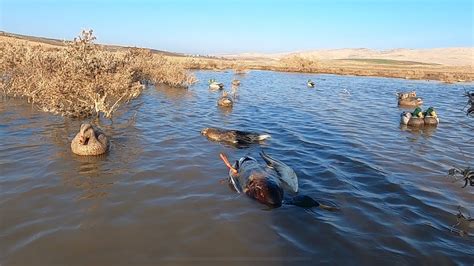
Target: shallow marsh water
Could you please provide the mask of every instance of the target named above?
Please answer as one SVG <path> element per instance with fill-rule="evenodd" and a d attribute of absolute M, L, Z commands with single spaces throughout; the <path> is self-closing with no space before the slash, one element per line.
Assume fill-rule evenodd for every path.
<path fill-rule="evenodd" d="M 316 262 L 335 264 L 473 264 L 474 225 L 464 221 L 454 228 L 458 206 L 474 215 L 474 187 L 461 188 L 464 182 L 454 182 L 445 175 L 452 166 L 465 167 L 474 163 L 473 118 L 466 116 L 462 109 L 467 100 L 463 96 L 464 89 L 474 89 L 468 84 L 450 85 L 434 82 L 343 76 L 297 74 L 255 71 L 235 77 L 232 72 L 195 72 L 200 82 L 187 90 L 149 87 L 140 98 L 121 110 L 122 115 L 112 123 L 105 120 L 100 125 L 112 139 L 112 148 L 106 156 L 82 157 L 71 154 L 69 143 L 79 128 L 82 121 L 66 119 L 37 111 L 22 100 L 0 99 L 0 265 L 131 265 L 233 264 L 312 265 Z M 217 154 L 224 152 L 233 160 L 247 154 L 257 157 L 261 148 L 294 168 L 299 178 L 300 192 L 341 207 L 340 213 L 286 206 L 270 210 L 264 206 L 234 192 L 220 181 L 227 177 L 227 170 Z M 414 132 L 400 128 L 395 92 L 414 89 L 425 101 L 424 109 L 431 105 L 437 109 L 441 122 L 437 129 Z M 199 133 L 202 128 L 210 126 L 264 132 L 273 135 L 264 145 L 238 149 L 209 141 Z M 224 82 L 229 90 L 232 78 L 240 79 L 239 97 L 231 111 L 220 110 L 215 104 L 219 94 L 208 90 L 206 81 L 211 78 Z M 306 81 L 311 78 L 317 83 L 315 90 L 306 88 Z"/>

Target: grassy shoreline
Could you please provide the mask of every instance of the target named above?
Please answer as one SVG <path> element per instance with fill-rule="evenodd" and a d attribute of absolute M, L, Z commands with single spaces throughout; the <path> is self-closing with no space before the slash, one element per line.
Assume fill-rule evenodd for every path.
<path fill-rule="evenodd" d="M 420 64 L 416 62 L 408 65 L 405 61 L 391 63 L 375 63 L 365 60 L 361 62 L 356 60 L 329 60 L 313 61 L 300 58 L 287 58 L 287 62 L 274 60 L 229 60 L 207 59 L 180 59 L 187 60 L 191 69 L 217 70 L 232 69 L 240 71 L 251 70 L 266 70 L 284 72 L 345 75 L 364 76 L 395 78 L 421 80 L 432 80 L 450 83 L 461 82 L 474 82 L 474 68 L 466 66 L 450 66 L 430 64 Z"/>
<path fill-rule="evenodd" d="M 206 57 L 194 57 L 162 51 L 148 49 L 96 44 L 92 31 L 83 31 L 81 35 L 73 41 L 64 41 L 4 33 L 0 33 L 0 92 L 7 96 L 21 97 L 34 104 L 44 111 L 71 117 L 81 117 L 102 116 L 110 118 L 121 105 L 132 100 L 140 95 L 146 82 L 177 87 L 186 87 L 197 81 L 188 70 L 210 70 L 219 71 L 232 68 L 236 73 L 244 73 L 250 70 L 264 70 L 286 72 L 364 76 L 426 80 L 435 80 L 443 82 L 474 82 L 473 66 L 450 66 L 399 60 L 377 59 L 315 60 L 294 55 L 275 59 L 265 58 L 241 59 Z"/>
<path fill-rule="evenodd" d="M 118 51 L 111 51 L 101 45 L 95 44 L 95 37 L 92 30 L 82 32 L 74 41 L 64 42 L 63 46 L 57 46 L 16 39 L 9 39 L 0 41 L 0 92 L 7 96 L 25 98 L 29 102 L 34 104 L 44 111 L 71 117 L 85 118 L 93 116 L 111 118 L 114 112 L 122 105 L 138 97 L 142 92 L 147 82 L 158 84 L 165 84 L 177 87 L 186 87 L 195 82 L 195 78 L 181 63 L 173 61 L 161 54 L 153 54 L 149 49 L 131 48 L 125 48 Z"/>

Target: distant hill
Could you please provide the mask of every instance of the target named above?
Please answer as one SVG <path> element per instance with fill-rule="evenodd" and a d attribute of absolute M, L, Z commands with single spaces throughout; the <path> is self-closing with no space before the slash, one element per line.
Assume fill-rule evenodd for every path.
<path fill-rule="evenodd" d="M 299 56 L 307 59 L 324 60 L 344 60 L 358 62 L 363 62 L 375 64 L 387 62 L 400 65 L 407 64 L 436 64 L 448 66 L 467 66 L 474 67 L 474 47 L 459 47 L 455 48 L 442 48 L 420 49 L 403 49 L 378 50 L 363 48 L 328 49 L 298 52 L 278 53 L 249 53 L 218 55 L 217 57 L 201 56 L 192 56 L 199 58 L 241 59 L 248 60 L 277 60 L 289 56 Z M 64 44 L 62 40 L 50 38 L 30 36 L 0 31 L 0 36 L 8 37 L 40 43 L 55 46 L 63 46 Z M 152 49 L 150 49 L 153 53 L 180 57 L 189 56 L 184 54 Z M 109 45 L 105 44 L 104 47 L 109 50 L 115 51 L 130 47 L 115 45 Z"/>
<path fill-rule="evenodd" d="M 474 66 L 474 47 L 461 47 L 457 48 L 443 48 L 421 49 L 402 49 L 380 50 L 376 50 L 364 48 L 348 49 L 332 49 L 297 52 L 271 54 L 253 53 L 248 53 L 229 55 L 222 55 L 227 58 L 250 59 L 279 59 L 283 57 L 295 55 L 308 59 L 325 60 L 338 60 L 336 59 L 349 60 L 378 59 L 385 60 L 392 60 L 423 63 L 428 64 L 438 64 L 450 66 Z"/>
<path fill-rule="evenodd" d="M 63 40 L 60 40 L 51 38 L 31 36 L 11 33 L 0 31 L 0 36 L 15 38 L 17 39 L 30 41 L 55 46 L 64 46 L 64 44 Z M 153 49 L 149 49 L 152 53 L 161 54 L 169 56 L 185 56 L 184 54 L 165 51 Z M 106 45 L 103 45 L 107 50 L 112 51 L 117 51 L 126 48 L 131 48 L 126 46 L 113 45 L 109 45 L 105 44 Z"/>

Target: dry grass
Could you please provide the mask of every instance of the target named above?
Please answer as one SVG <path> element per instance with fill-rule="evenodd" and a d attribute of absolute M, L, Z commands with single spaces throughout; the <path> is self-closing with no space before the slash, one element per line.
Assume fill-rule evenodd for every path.
<path fill-rule="evenodd" d="M 320 67 L 321 69 L 321 65 L 318 61 L 306 59 L 298 56 L 289 56 L 283 58 L 279 60 L 278 64 L 278 68 L 279 68 L 284 71 L 293 72 L 317 72 Z"/>
<path fill-rule="evenodd" d="M 451 66 L 428 64 L 420 64 L 416 62 L 410 63 L 406 61 L 401 62 L 394 60 L 379 60 L 375 61 L 369 60 L 318 60 L 305 58 L 297 56 L 289 56 L 278 60 L 272 59 L 233 59 L 217 60 L 199 59 L 193 58 L 192 63 L 187 66 L 193 69 L 220 70 L 233 69 L 237 73 L 253 69 L 292 72 L 330 74 L 385 77 L 411 79 L 424 80 L 436 80 L 451 83 L 461 81 L 474 81 L 474 69 L 469 66 Z"/>
<path fill-rule="evenodd" d="M 83 31 L 81 35 L 73 41 L 58 45 L 59 41 L 54 44 L 7 36 L 0 36 L 0 92 L 8 96 L 23 97 L 45 111 L 72 117 L 85 117 L 102 114 L 110 118 L 119 106 L 139 96 L 144 88 L 144 82 L 160 83 L 176 87 L 186 87 L 195 82 L 195 77 L 189 74 L 188 69 L 202 69 L 220 71 L 232 68 L 236 74 L 243 73 L 253 69 L 279 71 L 386 77 L 434 80 L 449 82 L 464 81 L 474 81 L 473 66 L 454 66 L 421 64 L 406 61 L 402 64 L 395 60 L 318 60 L 297 55 L 289 56 L 277 59 L 267 58 L 236 59 L 172 56 L 143 49 L 122 47 L 115 49 L 94 43 L 95 39 L 91 31 Z"/>
<path fill-rule="evenodd" d="M 195 78 L 189 74 L 183 63 L 171 60 L 161 55 L 154 55 L 147 49 L 130 48 L 122 52 L 111 52 L 94 43 L 95 38 L 91 30 L 82 32 L 80 36 L 71 42 L 67 42 L 64 47 L 50 47 L 24 42 L 0 42 L 0 88 L 5 96 L 24 97 L 45 111 L 72 117 L 85 117 L 102 114 L 106 117 L 110 118 L 115 110 L 121 105 L 139 96 L 144 88 L 143 82 L 148 81 L 175 86 L 186 87 L 195 82 Z"/>

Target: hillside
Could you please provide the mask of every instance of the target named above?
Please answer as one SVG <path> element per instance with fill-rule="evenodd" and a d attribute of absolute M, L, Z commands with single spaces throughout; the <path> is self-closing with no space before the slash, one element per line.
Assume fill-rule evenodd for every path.
<path fill-rule="evenodd" d="M 349 60 L 372 59 L 381 59 L 413 62 L 413 63 L 436 64 L 451 66 L 474 66 L 474 47 L 460 47 L 458 48 L 443 48 L 421 49 L 402 49 L 380 50 L 376 50 L 364 48 L 350 49 L 334 49 L 318 50 L 302 52 L 297 52 L 270 54 L 254 53 L 248 53 L 229 55 L 223 55 L 226 57 L 240 59 L 251 59 L 255 60 L 264 58 L 277 60 L 284 57 L 294 55 L 302 57 L 306 59 L 327 60 Z M 371 63 L 377 63 L 376 60 Z"/>

